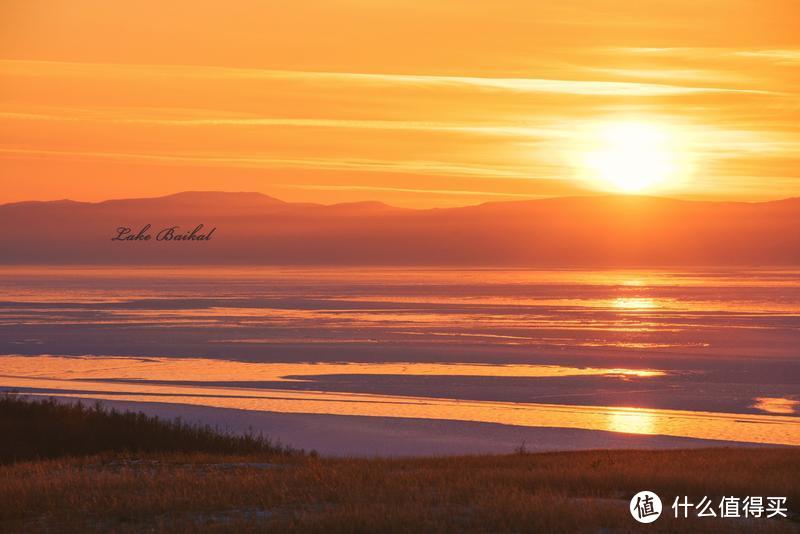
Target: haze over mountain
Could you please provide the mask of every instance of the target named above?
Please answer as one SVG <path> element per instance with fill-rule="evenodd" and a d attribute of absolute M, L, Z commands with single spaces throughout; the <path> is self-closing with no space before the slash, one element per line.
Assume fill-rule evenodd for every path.
<path fill-rule="evenodd" d="M 468 207 L 420 210 L 396 208 L 377 202 L 326 205 L 284 202 L 258 193 L 187 192 L 156 198 L 129 199 L 90 203 L 70 201 L 26 202 L 0 205 L 0 264 L 353 264 L 579 267 L 712 266 L 800 266 L 800 198 L 758 203 L 702 202 L 631 196 L 594 196 L 491 203 Z M 155 241 L 156 234 L 163 228 L 179 226 L 177 233 L 189 232 L 199 224 L 216 229 L 208 242 Z M 114 242 L 118 227 L 130 227 L 133 234 L 149 223 L 152 240 L 141 242 Z"/>

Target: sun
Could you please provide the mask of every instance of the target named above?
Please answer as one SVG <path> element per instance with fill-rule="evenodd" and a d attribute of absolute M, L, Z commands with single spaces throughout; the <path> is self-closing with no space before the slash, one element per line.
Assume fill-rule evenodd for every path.
<path fill-rule="evenodd" d="M 636 121 L 612 121 L 603 123 L 592 129 L 584 157 L 583 166 L 586 177 L 594 187 L 624 193 L 638 193 L 651 192 L 665 187 L 679 178 L 681 163 L 681 156 L 676 137 L 669 127 L 652 122 Z"/>

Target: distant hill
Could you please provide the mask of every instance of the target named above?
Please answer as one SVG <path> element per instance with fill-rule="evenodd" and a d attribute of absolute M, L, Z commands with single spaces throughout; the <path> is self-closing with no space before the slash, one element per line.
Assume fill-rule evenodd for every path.
<path fill-rule="evenodd" d="M 0 264 L 358 264 L 576 267 L 717 266 L 800 266 L 800 198 L 760 203 L 701 202 L 630 196 L 599 196 L 488 203 L 470 207 L 418 210 L 397 208 L 374 202 L 327 205 L 285 202 L 257 193 L 187 192 L 156 198 L 116 200 L 94 203 L 67 201 L 13 203 L 0 206 Z M 158 230 L 177 225 L 179 234 L 203 223 L 206 230 L 217 227 L 209 242 L 154 241 Z M 152 239 L 146 242 L 112 242 L 118 227 L 130 227 L 135 234 L 148 223 Z"/>

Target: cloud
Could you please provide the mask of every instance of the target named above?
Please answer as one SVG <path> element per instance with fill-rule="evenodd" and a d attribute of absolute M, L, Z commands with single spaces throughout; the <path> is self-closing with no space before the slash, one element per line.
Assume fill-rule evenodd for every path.
<path fill-rule="evenodd" d="M 171 76 L 176 78 L 263 80 L 286 80 L 353 85 L 363 85 L 462 88 L 520 93 L 540 93 L 599 96 L 658 96 L 721 93 L 769 94 L 769 91 L 746 88 L 741 89 L 620 81 L 552 79 L 548 78 L 490 77 L 414 74 L 333 72 L 300 71 L 238 68 L 206 66 L 172 66 L 56 62 L 9 60 L 0 60 L 0 74 L 25 76 L 67 76 L 101 74 L 105 76 Z"/>
<path fill-rule="evenodd" d="M 744 57 L 766 59 L 771 60 L 778 64 L 791 64 L 800 63 L 800 49 L 763 49 L 761 50 L 746 50 L 735 52 L 736 55 Z"/>
<path fill-rule="evenodd" d="M 310 157 L 298 159 L 275 157 L 257 154 L 220 156 L 182 153 L 174 154 L 130 153 L 126 152 L 76 151 L 16 148 L 0 148 L 0 154 L 10 157 L 23 158 L 37 158 L 46 157 L 66 159 L 99 159 L 158 164 L 214 166 L 253 168 L 298 168 L 328 170 L 342 170 L 384 172 L 395 172 L 449 176 L 473 176 L 497 178 L 527 179 L 526 169 L 509 166 L 489 166 L 475 164 L 428 160 L 384 160 L 347 158 L 318 158 Z"/>
<path fill-rule="evenodd" d="M 718 59 L 745 58 L 769 60 L 778 63 L 795 63 L 800 62 L 800 49 L 741 48 L 737 47 L 606 47 L 599 50 L 614 54 L 626 54 L 644 56 L 657 56 L 679 58 L 696 60 L 701 59 Z"/>
<path fill-rule="evenodd" d="M 0 112 L 0 119 L 50 121 L 70 121 L 83 122 L 87 121 L 174 126 L 252 126 L 318 128 L 333 128 L 367 130 L 423 131 L 518 137 L 549 137 L 568 134 L 568 130 L 552 127 L 548 128 L 505 124 L 476 124 L 453 122 L 386 120 L 370 120 L 266 117 L 215 117 L 207 110 L 198 110 L 194 112 L 200 117 L 181 118 L 150 116 L 131 116 L 132 110 L 115 111 L 107 108 L 91 110 L 73 110 L 67 109 L 62 113 Z"/>

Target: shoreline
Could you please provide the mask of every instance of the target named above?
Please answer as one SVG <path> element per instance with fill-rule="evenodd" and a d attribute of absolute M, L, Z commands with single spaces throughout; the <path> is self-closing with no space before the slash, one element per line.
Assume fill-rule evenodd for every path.
<path fill-rule="evenodd" d="M 99 402 L 106 407 L 140 412 L 166 419 L 180 419 L 185 422 L 209 425 L 221 431 L 239 434 L 249 432 L 260 433 L 280 444 L 298 449 L 313 450 L 323 456 L 360 458 L 381 457 L 389 458 L 472 455 L 477 454 L 509 454 L 521 450 L 532 453 L 583 451 L 606 449 L 641 450 L 695 449 L 714 447 L 749 448 L 792 448 L 786 445 L 716 440 L 552 427 L 533 427 L 453 420 L 436 420 L 387 417 L 269 412 L 168 403 L 118 401 L 88 398 L 79 399 L 55 395 L 34 395 L 38 398 L 53 398 L 63 402 Z"/>

